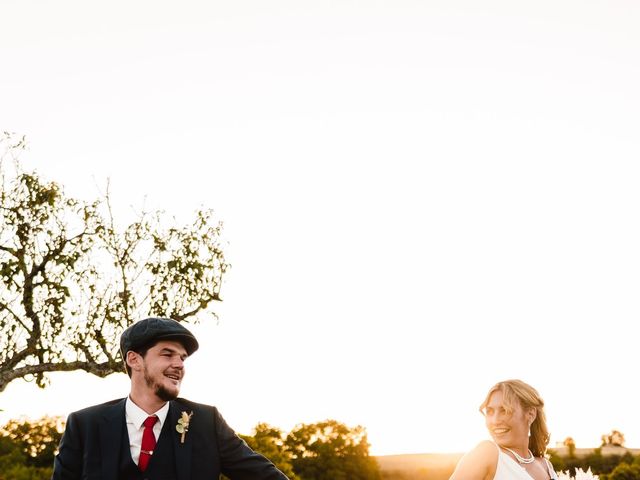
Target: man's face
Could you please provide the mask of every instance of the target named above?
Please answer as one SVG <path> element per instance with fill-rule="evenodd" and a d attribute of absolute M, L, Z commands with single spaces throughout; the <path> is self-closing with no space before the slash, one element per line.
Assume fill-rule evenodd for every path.
<path fill-rule="evenodd" d="M 180 342 L 168 340 L 164 340 L 159 342 L 148 350 L 145 356 L 142 357 L 143 375 L 146 386 L 159 398 L 164 401 L 169 401 L 175 399 L 179 394 L 182 379 L 184 375 L 184 361 L 188 356 L 184 347 Z"/>

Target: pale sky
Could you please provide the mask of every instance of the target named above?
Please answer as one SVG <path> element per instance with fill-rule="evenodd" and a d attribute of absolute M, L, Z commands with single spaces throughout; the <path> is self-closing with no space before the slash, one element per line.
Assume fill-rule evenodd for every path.
<path fill-rule="evenodd" d="M 266 422 L 284 429 L 329 418 L 368 428 L 372 454 L 465 451 L 487 436 L 477 409 L 487 390 L 500 379 L 521 378 L 537 388 L 545 400 L 553 444 L 573 435 L 579 447 L 597 446 L 602 434 L 619 428 L 631 447 L 640 447 L 637 335 L 634 325 L 640 314 L 640 188 L 640 4 L 634 1 L 304 1 L 110 2 L 5 0 L 0 7 L 0 129 L 27 135 L 31 146 L 22 158 L 25 165 L 64 185 L 67 192 L 90 200 L 110 178 L 112 197 L 122 218 L 143 203 L 183 218 L 200 206 L 212 207 L 225 225 L 228 258 L 233 267 L 222 290 L 219 324 L 195 327 L 203 347 L 188 362 L 183 396 L 217 406 L 235 430 L 248 434 L 257 422 Z M 124 374 L 104 380 L 81 374 L 59 374 L 45 391 L 17 381 L 0 395 L 1 419 L 48 414 L 66 415 L 72 410 L 126 395 L 129 382 Z"/>

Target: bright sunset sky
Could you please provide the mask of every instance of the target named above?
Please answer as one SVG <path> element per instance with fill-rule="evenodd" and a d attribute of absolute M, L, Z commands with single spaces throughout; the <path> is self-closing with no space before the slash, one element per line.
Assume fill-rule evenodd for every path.
<path fill-rule="evenodd" d="M 200 205 L 213 208 L 224 223 L 230 271 L 223 289 L 219 323 L 195 327 L 203 348 L 188 361 L 183 393 L 188 399 L 217 405 L 232 427 L 245 434 L 260 420 L 284 429 L 329 418 L 367 427 L 373 454 L 465 451 L 487 436 L 477 407 L 495 381 L 519 377 L 536 387 L 545 399 L 552 444 L 572 435 L 580 447 L 597 446 L 602 434 L 619 428 L 631 447 L 640 447 L 637 322 L 640 314 L 640 3 L 633 1 L 353 1 L 112 1 L 108 2 L 4 0 L 0 6 L 0 129 L 27 135 L 31 148 L 21 156 L 25 166 L 63 184 L 69 195 L 94 198 L 109 178 L 115 207 L 123 219 L 142 204 L 185 218 Z M 83 374 L 59 374 L 45 391 L 17 381 L 0 395 L 0 422 L 20 416 L 67 415 L 70 411 L 128 394 L 125 374 L 103 380 Z"/>

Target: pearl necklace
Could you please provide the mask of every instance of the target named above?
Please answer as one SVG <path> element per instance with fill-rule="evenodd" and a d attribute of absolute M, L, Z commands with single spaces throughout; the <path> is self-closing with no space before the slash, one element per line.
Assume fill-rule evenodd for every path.
<path fill-rule="evenodd" d="M 501 447 L 513 454 L 517 461 L 521 464 L 529 464 L 533 462 L 534 462 L 535 458 L 531 450 L 528 450 L 530 456 L 529 458 L 525 458 L 521 456 L 516 452 L 506 447 Z"/>

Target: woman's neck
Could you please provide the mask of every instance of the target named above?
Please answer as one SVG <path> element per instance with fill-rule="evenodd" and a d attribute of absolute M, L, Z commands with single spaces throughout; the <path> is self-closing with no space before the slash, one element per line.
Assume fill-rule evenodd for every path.
<path fill-rule="evenodd" d="M 515 452 L 519 455 L 526 458 L 530 456 L 531 454 L 528 445 L 518 445 L 514 446 L 508 446 L 508 450 L 509 449 Z"/>
<path fill-rule="evenodd" d="M 502 449 L 510 453 L 515 459 L 518 463 L 523 464 L 530 463 L 534 461 L 534 456 L 530 449 L 521 445 L 515 445 L 511 446 L 501 446 Z"/>

